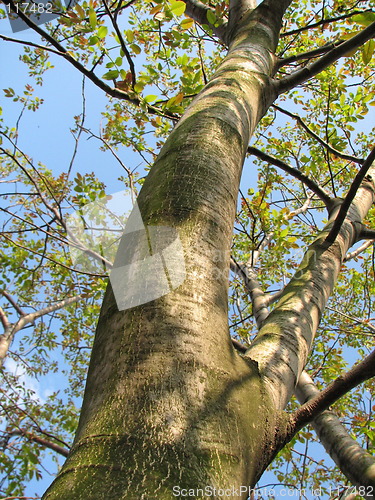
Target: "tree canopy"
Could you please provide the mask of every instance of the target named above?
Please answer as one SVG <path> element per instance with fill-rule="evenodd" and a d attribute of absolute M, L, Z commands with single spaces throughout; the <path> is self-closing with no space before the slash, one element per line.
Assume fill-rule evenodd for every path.
<path fill-rule="evenodd" d="M 124 312 L 113 312 L 115 302 L 108 290 L 100 318 L 77 440 L 87 432 L 101 434 L 106 425 L 118 432 L 114 417 L 100 416 L 96 428 L 91 413 L 108 404 L 99 381 L 106 363 L 120 371 L 129 365 L 128 384 L 142 384 L 140 364 L 154 351 L 160 370 L 176 372 L 168 402 L 160 403 L 160 413 L 181 403 L 174 386 L 183 387 L 193 408 L 198 403 L 208 427 L 229 434 L 246 413 L 257 411 L 268 422 L 266 407 L 273 410 L 264 432 L 277 428 L 268 454 L 246 434 L 238 452 L 251 470 L 246 479 L 261 492 L 267 483 L 311 496 L 318 487 L 322 497 L 354 492 L 372 499 L 375 485 L 374 369 L 375 225 L 374 198 L 375 12 L 370 1 L 264 1 L 258 5 L 250 1 L 151 0 L 143 1 L 80 0 L 72 5 L 50 4 L 56 18 L 42 24 L 30 4 L 9 0 L 0 10 L 2 27 L 16 15 L 19 31 L 0 35 L 2 50 L 18 45 L 20 57 L 11 66 L 26 65 L 28 77 L 4 88 L 0 120 L 1 194 L 0 354 L 1 364 L 1 421 L 2 465 L 0 491 L 4 498 L 22 498 L 35 491 L 39 499 L 47 486 L 45 477 L 52 461 L 69 454 L 77 427 L 94 336 L 110 271 L 115 265 L 115 250 L 126 221 L 112 213 L 109 234 L 100 229 L 100 239 L 77 232 L 71 217 L 113 199 L 115 191 L 125 190 L 137 198 L 146 225 L 176 227 L 186 256 L 186 282 L 169 294 Z M 63 165 L 57 158 L 46 164 L 29 152 L 32 140 L 48 150 L 51 137 L 31 137 L 23 123 L 27 116 L 36 121 L 44 106 L 44 83 L 53 71 L 62 80 L 74 73 L 80 75 L 81 110 L 71 119 L 72 153 Z M 142 353 L 134 364 L 126 357 L 124 344 L 106 343 L 105 335 L 119 326 L 129 333 L 129 347 Z M 214 389 L 205 407 L 204 371 L 180 370 L 183 363 L 216 366 Z M 252 394 L 249 380 L 232 396 L 230 369 L 246 380 L 248 370 L 261 381 Z M 100 120 L 88 119 L 87 93 L 104 94 Z M 173 498 L 169 485 L 160 480 L 161 492 L 152 496 L 141 491 L 120 498 Z M 103 167 L 94 173 L 81 154 L 90 138 L 90 160 L 101 154 Z M 200 428 L 194 412 L 186 425 L 184 443 L 198 439 L 191 429 Z M 249 399 L 236 417 L 222 403 L 233 398 L 234 405 Z M 182 474 L 181 487 L 196 491 L 198 479 Z M 82 460 L 75 444 L 64 472 Z M 53 97 L 63 103 L 69 99 L 62 86 Z M 50 379 L 50 389 L 42 397 L 36 387 Z M 59 478 L 45 498 L 58 498 Z M 105 216 L 93 213 L 98 227 L 109 223 Z M 139 474 L 124 457 L 131 481 Z M 151 393 L 141 397 L 157 400 L 157 381 Z M 251 457 L 261 449 L 263 458 L 257 466 Z M 173 470 L 173 459 L 165 452 L 162 458 Z M 226 485 L 234 469 L 222 474 Z M 159 400 L 151 417 L 157 420 Z M 172 371 L 168 355 L 177 361 Z M 178 462 L 180 449 L 172 448 Z"/>

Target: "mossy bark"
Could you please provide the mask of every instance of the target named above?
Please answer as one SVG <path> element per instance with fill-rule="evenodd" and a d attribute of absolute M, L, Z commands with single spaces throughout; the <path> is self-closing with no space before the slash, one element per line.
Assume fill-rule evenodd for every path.
<path fill-rule="evenodd" d="M 207 86 L 191 105 L 165 144 L 143 186 L 138 203 L 145 225 L 160 225 L 176 228 L 184 249 L 186 278 L 182 285 L 164 297 L 125 311 L 118 311 L 111 287 L 107 289 L 95 339 L 79 426 L 71 452 L 62 470 L 43 498 L 48 499 L 100 500 L 114 499 L 175 499 L 173 487 L 192 489 L 209 487 L 227 489 L 253 485 L 273 454 L 277 432 L 281 423 L 272 401 L 265 390 L 256 363 L 241 357 L 233 350 L 228 333 L 227 314 L 228 275 L 231 239 L 241 172 L 247 146 L 254 128 L 275 97 L 272 79 L 277 41 L 282 15 L 290 1 L 264 3 L 243 21 L 234 37 L 228 54 Z M 215 499 L 224 496 L 217 492 Z"/>

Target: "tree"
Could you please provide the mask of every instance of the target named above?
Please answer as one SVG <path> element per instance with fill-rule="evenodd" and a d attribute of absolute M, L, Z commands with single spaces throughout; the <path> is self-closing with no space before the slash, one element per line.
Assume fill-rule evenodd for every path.
<path fill-rule="evenodd" d="M 364 426 L 370 419 L 374 353 L 368 354 L 374 329 L 371 318 L 374 273 L 372 248 L 375 153 L 373 132 L 356 125 L 375 101 L 372 93 L 375 16 L 367 2 L 297 3 L 290 0 L 241 1 L 210 3 L 177 0 L 172 2 L 79 4 L 61 14 L 58 25 L 39 26 L 18 9 L 18 17 L 46 40 L 46 47 L 27 40 L 24 59 L 38 79 L 45 69 L 48 52 L 63 58 L 111 97 L 104 131 L 97 139 L 114 154 L 121 143 L 143 152 L 146 133 L 154 126 L 159 143 L 164 143 L 144 182 L 127 170 L 127 186 L 142 185 L 137 201 L 150 245 L 161 252 L 166 227 L 176 230 L 183 249 L 183 268 L 178 250 L 167 258 L 171 279 L 183 269 L 184 282 L 159 298 L 128 308 L 119 307 L 116 294 L 108 284 L 97 326 L 79 424 L 65 464 L 44 497 L 48 499 L 85 498 L 172 498 L 186 491 L 192 497 L 247 498 L 268 466 L 290 459 L 289 441 L 312 439 L 309 431 L 296 435 L 309 421 L 339 468 L 364 497 L 372 498 L 375 485 L 372 426 Z M 78 196 L 71 195 L 67 173 L 55 179 L 50 171 L 39 173 L 19 148 L 11 132 L 4 132 L 13 147 L 0 149 L 8 163 L 6 177 L 17 167 L 24 185 L 33 186 L 35 199 L 19 222 L 8 208 L 18 235 L 15 243 L 4 233 L 5 240 L 19 249 L 12 260 L 15 274 L 32 253 L 66 266 L 64 273 L 36 268 L 55 295 L 70 292 L 56 307 L 75 303 L 73 315 L 79 325 L 95 313 L 95 306 L 87 313 L 81 298 L 100 293 L 102 273 L 89 272 L 92 285 L 77 293 L 83 279 L 61 254 L 61 246 L 70 243 L 102 264 L 104 256 L 70 235 L 63 201 L 79 207 L 96 198 L 104 198 L 103 185 L 93 177 L 78 174 L 72 184 Z M 145 259 L 145 230 L 123 236 L 114 265 L 114 276 L 120 276 L 128 262 Z M 20 317 L 15 327 L 2 313 L 4 354 L 27 315 L 5 290 L 4 297 Z M 247 155 L 254 155 L 259 174 L 257 190 L 240 191 L 241 172 Z M 295 487 L 321 480 L 309 470 L 306 450 L 301 471 L 291 474 Z M 358 445 L 329 408 L 334 402 L 337 413 L 350 420 L 359 437 Z M 142 47 L 149 57 L 138 75 L 134 62 Z M 19 231 L 21 222 L 40 232 L 35 241 Z M 163 276 L 149 271 L 145 287 L 159 286 Z M 356 349 L 357 365 L 341 355 L 343 347 Z M 366 388 L 370 409 L 358 410 L 357 405 L 363 395 L 362 382 Z M 32 282 L 26 287 L 31 300 L 39 300 L 39 291 Z M 119 20 L 130 8 L 129 27 L 124 31 Z M 77 117 L 76 139 L 85 131 L 81 118 Z M 17 433 L 29 439 L 28 430 L 18 425 Z M 321 389 L 303 372 L 306 366 Z M 295 390 L 301 406 L 291 401 Z M 17 5 L 10 0 L 9 9 L 16 13 Z M 255 132 L 257 145 L 248 146 Z M 197 58 L 187 55 L 196 46 Z M 8 97 L 14 97 L 14 89 L 6 89 Z M 212 496 L 203 488 L 217 488 Z M 241 206 L 236 216 L 238 192 Z M 275 118 L 285 122 L 279 129 Z M 129 224 L 138 217 L 134 210 Z"/>

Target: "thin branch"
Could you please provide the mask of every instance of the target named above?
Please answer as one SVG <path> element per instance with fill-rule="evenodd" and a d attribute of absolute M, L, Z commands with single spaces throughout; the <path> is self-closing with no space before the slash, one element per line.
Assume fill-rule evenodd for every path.
<path fill-rule="evenodd" d="M 355 317 L 342 312 L 342 311 L 336 309 L 329 306 L 327 306 L 327 310 L 329 310 L 357 324 L 360 324 L 367 328 L 372 332 L 375 333 L 375 326 L 367 321 Z"/>
<path fill-rule="evenodd" d="M 375 21 L 373 23 L 361 31 L 361 32 L 334 48 L 316 61 L 297 71 L 277 81 L 276 87 L 279 95 L 307 81 L 350 52 L 358 48 L 375 36 Z"/>
<path fill-rule="evenodd" d="M 332 227 L 325 241 L 327 245 L 332 244 L 335 240 L 343 224 L 348 212 L 352 202 L 362 182 L 366 179 L 366 175 L 375 160 L 375 146 L 366 159 L 361 168 L 354 179 L 348 192 L 344 200 L 341 205 L 338 215 L 336 217 Z M 371 183 L 372 179 L 370 176 L 367 180 Z"/>
<path fill-rule="evenodd" d="M 0 337 L 0 367 L 2 366 L 10 346 L 16 333 L 22 329 L 27 325 L 34 322 L 38 318 L 66 307 L 75 303 L 83 299 L 89 297 L 86 295 L 77 295 L 73 297 L 67 298 L 54 304 L 45 307 L 37 311 L 22 316 L 14 325 L 10 325 Z"/>
<path fill-rule="evenodd" d="M 60 56 L 66 55 L 62 52 L 54 49 L 50 47 L 27 41 L 13 38 L 0 34 L 0 39 L 11 42 L 18 43 L 22 45 L 30 46 L 36 48 L 50 52 Z"/>
<path fill-rule="evenodd" d="M 370 9 L 365 10 L 355 10 L 347 14 L 332 18 L 328 18 L 322 19 L 315 23 L 299 28 L 285 32 L 280 35 L 281 38 L 297 34 L 301 32 L 320 27 L 320 26 L 347 19 L 353 16 L 358 14 L 362 14 L 368 12 L 374 12 Z"/>
<path fill-rule="evenodd" d="M 134 197 L 137 193 L 134 184 L 132 171 L 125 165 L 111 145 L 101 136 L 103 135 L 98 135 L 94 134 L 91 130 L 81 127 L 82 130 L 91 135 L 90 136 L 100 140 L 111 153 L 125 171 L 127 174 L 129 182 L 129 187 L 131 192 L 131 196 L 133 205 L 135 201 Z"/>
<path fill-rule="evenodd" d="M 56 40 L 38 25 L 36 24 L 23 13 L 21 9 L 17 9 L 13 0 L 9 0 L 9 5 L 12 11 L 17 14 L 20 19 L 53 46 L 57 49 L 59 55 L 60 55 L 69 62 L 96 85 L 107 93 L 108 95 L 129 101 L 136 105 L 140 104 L 139 99 L 130 98 L 127 93 L 115 88 L 108 86 L 104 81 L 99 78 L 68 53 L 68 51 Z"/>
<path fill-rule="evenodd" d="M 344 260 L 344 262 L 346 262 L 350 260 L 355 258 L 363 252 L 370 246 L 375 242 L 375 240 L 367 240 L 359 247 L 355 250 L 347 254 Z"/>
<path fill-rule="evenodd" d="M 265 153 L 261 151 L 254 147 L 248 147 L 247 152 L 254 155 L 260 159 L 267 162 L 272 164 L 280 168 L 284 171 L 288 173 L 299 180 L 304 184 L 322 200 L 327 207 L 330 207 L 332 201 L 330 197 L 317 183 L 307 176 L 298 170 L 290 166 L 284 162 Z"/>
<path fill-rule="evenodd" d="M 136 79 L 135 66 L 133 61 L 127 48 L 125 43 L 120 29 L 119 28 L 118 24 L 109 7 L 106 0 L 102 0 L 103 4 L 108 15 L 119 39 L 121 48 L 129 64 L 130 70 L 132 77 L 132 86 L 133 90 L 136 83 Z"/>
<path fill-rule="evenodd" d="M 8 301 L 14 308 L 20 316 L 24 316 L 26 314 L 23 310 L 17 303 L 10 295 L 9 293 L 4 290 L 1 292 Z"/>
<path fill-rule="evenodd" d="M 54 47 L 58 50 L 56 53 L 65 59 L 77 69 L 98 87 L 112 97 L 128 101 L 138 107 L 141 103 L 141 99 L 131 97 L 125 92 L 117 88 L 109 86 L 92 71 L 89 70 L 77 60 L 56 40 L 39 26 L 36 24 L 23 13 L 21 9 L 17 9 L 13 0 L 9 0 L 9 5 L 12 11 L 31 28 Z M 154 114 L 165 116 L 172 119 L 178 119 L 179 117 L 173 114 L 168 114 L 153 106 L 147 105 L 147 112 Z"/>
<path fill-rule="evenodd" d="M 8 497 L 3 497 L 3 499 L 1 500 L 40 500 L 41 498 L 42 497 L 37 497 L 19 496 L 6 496 Z"/>
<path fill-rule="evenodd" d="M 328 143 L 322 139 L 314 132 L 310 128 L 301 118 L 300 116 L 289 111 L 277 105 L 273 104 L 272 107 L 277 110 L 286 115 L 296 120 L 299 125 L 310 135 L 330 152 L 336 156 L 342 159 L 363 165 L 365 159 L 361 159 L 354 156 L 343 153 L 334 148 Z"/>
<path fill-rule="evenodd" d="M 40 257 L 43 257 L 55 264 L 71 271 L 74 272 L 85 275 L 89 276 L 100 277 L 107 277 L 107 275 L 105 274 L 100 274 L 87 272 L 76 269 L 66 265 L 61 262 L 56 261 L 53 259 L 45 255 L 43 255 L 25 246 L 15 242 L 15 241 L 8 237 L 4 234 L 0 234 L 0 236 L 4 238 L 8 241 L 13 245 L 28 251 L 29 252 Z"/>
<path fill-rule="evenodd" d="M 352 389 L 367 380 L 375 376 L 375 349 L 373 352 L 347 372 L 337 378 L 322 391 L 303 405 L 291 415 L 290 422 L 292 435 L 309 422 L 310 422 L 322 412 L 330 407 L 334 403 Z"/>
<path fill-rule="evenodd" d="M 313 50 L 297 54 L 284 58 L 280 58 L 277 63 L 277 68 L 278 70 L 282 67 L 290 64 L 296 62 L 303 60 L 310 59 L 317 57 L 328 52 L 335 47 L 344 42 L 340 39 L 339 41 L 335 41 L 317 48 Z"/>
<path fill-rule="evenodd" d="M 60 454 L 65 457 L 67 457 L 69 453 L 69 450 L 59 445 L 48 440 L 35 435 L 31 432 L 24 429 L 18 429 L 20 430 L 15 430 L 8 433 L 10 435 L 16 435 L 23 436 L 32 441 L 56 452 Z"/>

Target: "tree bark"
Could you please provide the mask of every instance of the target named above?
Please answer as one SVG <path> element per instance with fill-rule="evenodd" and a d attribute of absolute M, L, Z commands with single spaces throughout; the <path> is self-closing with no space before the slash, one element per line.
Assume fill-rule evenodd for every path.
<path fill-rule="evenodd" d="M 64 467 L 43 498 L 67 500 L 67 492 L 74 499 L 169 499 L 175 497 L 173 487 L 191 489 L 208 487 L 225 489 L 254 484 L 274 453 L 276 429 L 280 429 L 279 415 L 263 387 L 256 364 L 241 357 L 232 347 L 228 333 L 227 302 L 230 247 L 241 171 L 249 140 L 257 123 L 276 97 L 273 76 L 276 59 L 274 55 L 283 14 L 291 0 L 263 2 L 259 7 L 242 18 L 227 55 L 206 87 L 189 108 L 165 144 L 147 178 L 137 201 L 145 226 L 160 225 L 176 228 L 184 249 L 186 278 L 182 285 L 164 297 L 125 311 L 118 311 L 112 290 L 108 287 L 100 317 L 93 349 L 80 421 L 74 444 Z M 220 490 L 215 498 L 229 497 Z M 248 492 L 242 491 L 241 498 L 247 498 Z"/>

